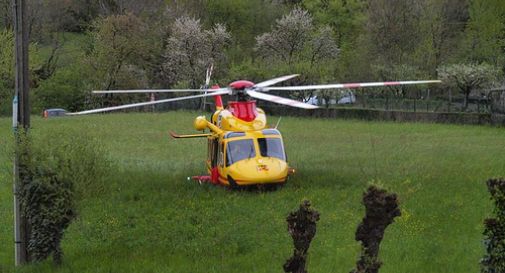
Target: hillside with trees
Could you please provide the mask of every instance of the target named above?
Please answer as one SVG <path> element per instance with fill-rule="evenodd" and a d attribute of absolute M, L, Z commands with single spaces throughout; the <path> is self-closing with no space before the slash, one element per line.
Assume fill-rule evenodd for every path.
<path fill-rule="evenodd" d="M 284 74 L 300 73 L 301 77 L 295 80 L 295 84 L 439 78 L 440 71 L 449 72 L 446 67 L 458 71 L 484 66 L 487 70 L 474 73 L 487 73 L 481 77 L 487 82 L 460 91 L 458 77 L 446 77 L 448 83 L 431 92 L 444 97 L 448 87 L 464 97 L 466 106 L 470 89 L 501 85 L 500 77 L 505 67 L 505 2 L 500 0 L 230 0 L 143 1 L 123 0 L 94 0 L 76 1 L 54 0 L 30 1 L 30 69 L 34 114 L 47 107 L 61 107 L 73 111 L 100 105 L 111 105 L 146 97 L 110 97 L 98 100 L 90 95 L 91 89 L 200 87 L 203 82 L 206 68 L 212 63 L 215 69 L 212 81 L 224 85 L 233 80 L 243 78 L 256 81 Z M 11 0 L 0 0 L 0 114 L 9 114 L 13 91 L 13 46 Z M 393 96 L 407 98 L 418 89 L 410 87 L 392 92 Z M 330 99 L 334 94 L 330 91 L 317 93 L 321 97 Z M 306 98 L 315 94 L 295 94 L 294 98 Z M 373 90 L 374 94 L 381 94 L 380 90 Z"/>

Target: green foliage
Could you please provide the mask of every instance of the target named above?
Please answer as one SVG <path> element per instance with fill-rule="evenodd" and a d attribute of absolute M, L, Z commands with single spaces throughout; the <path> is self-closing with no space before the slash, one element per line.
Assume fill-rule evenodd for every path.
<path fill-rule="evenodd" d="M 489 218 L 485 220 L 484 241 L 486 252 L 485 256 L 481 261 L 481 273 L 492 273 L 505 272 L 505 195 L 505 180 L 501 179 L 488 179 L 487 184 L 488 189 L 494 204 L 494 218 Z"/>
<path fill-rule="evenodd" d="M 13 32 L 6 30 L 0 30 L 0 115 L 10 112 L 10 107 L 13 94 L 14 84 L 14 55 L 13 48 L 14 50 Z"/>
<path fill-rule="evenodd" d="M 14 45 L 13 34 L 11 31 L 3 29 L 5 30 L 0 30 L 0 83 L 7 85 L 13 85 L 12 80 L 14 76 L 14 51 L 13 53 Z"/>
<path fill-rule="evenodd" d="M 365 12 L 366 4 L 364 0 L 331 0 L 327 1 L 311 0 L 304 0 L 302 4 L 305 8 L 313 14 L 316 21 L 320 23 L 329 25 L 336 30 L 338 38 L 337 39 L 339 46 L 346 46 L 344 45 L 355 41 L 361 31 L 366 18 Z"/>
<path fill-rule="evenodd" d="M 52 253 L 55 264 L 61 264 L 63 253 L 60 245 L 63 238 L 64 232 L 76 216 L 76 200 L 94 192 L 99 192 L 100 185 L 103 181 L 103 177 L 109 165 L 100 148 L 94 143 L 83 136 L 77 136 L 74 131 L 72 139 L 61 137 L 65 134 L 50 132 L 46 135 L 37 135 L 31 138 L 22 137 L 18 149 L 20 160 L 20 174 L 21 180 L 19 194 L 24 213 L 30 227 L 28 249 L 30 256 L 36 261 L 46 260 Z"/>
<path fill-rule="evenodd" d="M 107 156 L 106 150 L 102 146 L 96 137 L 90 134 L 89 130 L 82 130 L 71 127 L 59 130 L 38 132 L 32 131 L 33 145 L 38 149 L 33 151 L 36 156 L 35 162 L 45 162 L 51 166 L 63 180 L 71 181 L 75 186 L 75 194 L 78 199 L 84 198 L 91 194 L 91 195 L 103 192 L 105 179 L 111 167 L 111 163 Z"/>
<path fill-rule="evenodd" d="M 420 31 L 418 26 L 421 13 L 420 5 L 414 0 L 376 0 L 369 3 L 367 11 L 367 18 L 366 29 L 373 60 L 385 65 L 401 64 L 409 61 L 409 58 L 416 48 L 420 41 Z"/>
<path fill-rule="evenodd" d="M 89 65 L 85 63 L 76 63 L 74 64 L 60 69 L 50 78 L 42 82 L 38 88 L 32 93 L 34 95 L 32 112 L 40 114 L 43 109 L 52 108 L 62 108 L 71 111 L 77 111 L 91 106 L 88 100 L 91 88 L 90 83 L 91 73 Z"/>
<path fill-rule="evenodd" d="M 137 88 L 146 87 L 148 84 L 143 67 L 153 45 L 149 43 L 149 39 L 144 38 L 149 29 L 141 20 L 141 19 L 130 13 L 120 15 L 113 15 L 97 20 L 94 25 L 94 31 L 90 32 L 92 39 L 92 47 L 90 57 L 91 64 L 94 68 L 96 77 L 94 82 L 95 86 L 105 90 L 121 88 Z"/>
<path fill-rule="evenodd" d="M 486 62 L 504 69 L 505 61 L 504 49 L 505 47 L 505 2 L 500 0 L 472 0 L 469 10 L 471 16 L 466 32 L 466 45 L 463 58 L 471 62 Z"/>
<path fill-rule="evenodd" d="M 30 228 L 30 239 L 28 245 L 28 249 L 31 256 L 35 261 L 41 261 L 47 258 L 51 254 L 53 254 L 53 261 L 57 264 L 61 264 L 62 252 L 60 245 L 64 231 L 68 226 L 75 216 L 74 202 L 73 197 L 73 184 L 69 181 L 65 180 L 58 176 L 54 168 L 46 165 L 45 162 L 32 162 L 31 175 L 31 181 L 23 185 L 23 189 L 21 193 L 22 206 Z"/>
<path fill-rule="evenodd" d="M 11 30 L 0 29 L 0 115 L 4 115 L 11 114 L 11 103 L 14 95 L 15 83 L 14 41 L 14 36 Z M 39 53 L 38 44 L 32 43 L 29 46 L 29 67 L 30 79 L 32 83 L 37 82 L 37 77 L 34 72 L 42 64 L 42 59 Z"/>
<path fill-rule="evenodd" d="M 380 67 L 385 81 L 410 75 L 417 78 L 436 77 L 436 68 L 443 63 L 455 63 L 468 59 L 501 65 L 502 55 L 500 49 L 503 39 L 502 4 L 499 0 L 462 2 L 457 0 L 389 1 L 338 0 L 318 1 L 310 0 L 298 1 L 228 0 L 150 1 L 138 2 L 130 0 L 99 1 L 91 0 L 74 3 L 59 0 L 49 3 L 33 3 L 33 10 L 38 17 L 34 22 L 34 32 L 42 34 L 32 36 L 44 51 L 33 55 L 32 60 L 46 60 L 48 53 L 48 37 L 54 37 L 54 31 L 88 31 L 89 42 L 81 37 L 68 36 L 70 44 L 87 44 L 71 50 L 61 49 L 57 69 L 73 66 L 74 60 L 79 64 L 86 63 L 93 69 L 82 77 L 89 89 L 167 88 L 180 82 L 192 87 L 200 87 L 207 64 L 213 62 L 215 66 L 214 81 L 227 84 L 226 79 L 234 79 L 240 74 L 242 78 L 261 80 L 283 73 L 308 73 L 305 77 L 293 83 L 343 82 L 378 81 L 376 67 Z M 182 15 L 201 22 L 200 30 L 192 34 L 216 32 L 214 26 L 222 26 L 226 31 L 213 36 L 203 35 L 198 42 L 191 41 L 185 53 L 174 42 L 179 34 L 174 28 L 174 20 Z M 34 86 L 42 85 L 43 93 L 64 96 L 62 92 L 73 95 L 44 105 L 70 105 L 71 98 L 77 98 L 72 92 L 64 91 L 45 92 L 50 88 L 57 90 L 68 90 L 71 85 L 74 89 L 78 84 L 63 84 L 62 79 L 70 76 L 66 69 L 64 73 L 56 73 L 55 80 L 32 77 Z M 103 106 L 138 100 L 145 100 L 145 96 L 106 96 Z M 217 46 L 211 56 L 203 49 L 216 42 L 216 37 L 226 41 L 226 47 Z M 309 20 L 293 21 L 293 14 L 288 10 L 307 10 L 300 18 Z M 397 67 L 410 67 L 418 71 L 404 74 Z M 7 115 L 10 103 L 2 103 L 3 113 Z M 82 52 L 85 47 L 86 55 L 73 55 L 75 51 Z M 255 38 L 261 38 L 262 43 L 256 43 Z M 36 105 L 36 112 L 44 106 Z M 83 106 L 74 105 L 70 108 L 78 108 Z M 253 47 L 260 49 L 254 53 Z M 463 35 L 467 39 L 462 43 Z"/>
<path fill-rule="evenodd" d="M 234 53 L 231 59 L 235 61 L 244 59 L 244 55 L 250 55 L 254 46 L 254 37 L 268 31 L 276 19 L 285 11 L 285 7 L 274 1 L 254 0 L 206 0 L 205 5 L 206 11 L 204 15 L 206 26 L 212 26 L 218 23 L 224 24 L 230 32 L 233 39 L 233 46 L 240 48 L 239 52 Z"/>

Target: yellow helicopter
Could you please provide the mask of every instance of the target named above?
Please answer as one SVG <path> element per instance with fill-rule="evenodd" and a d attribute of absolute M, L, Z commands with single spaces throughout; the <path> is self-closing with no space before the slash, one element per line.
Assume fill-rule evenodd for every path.
<path fill-rule="evenodd" d="M 209 88 L 211 68 L 207 72 L 206 82 L 203 89 L 168 89 L 146 90 L 122 90 L 92 91 L 96 94 L 128 93 L 181 92 L 203 92 L 203 94 L 130 104 L 71 113 L 67 115 L 81 115 L 97 113 L 197 98 L 214 97 L 216 110 L 209 121 L 203 116 L 197 117 L 194 122 L 194 128 L 199 131 L 209 129 L 210 133 L 205 133 L 186 135 L 179 135 L 170 131 L 171 136 L 176 139 L 206 137 L 208 141 L 208 155 L 206 161 L 207 175 L 197 176 L 191 178 L 201 183 L 205 182 L 237 188 L 253 185 L 283 185 L 294 171 L 288 164 L 282 136 L 277 127 L 273 128 L 268 127 L 265 112 L 256 106 L 256 99 L 268 101 L 279 104 L 306 109 L 316 109 L 318 106 L 265 93 L 272 91 L 294 91 L 347 88 L 439 83 L 439 80 L 335 84 L 274 87 L 275 84 L 297 77 L 298 74 L 289 75 L 258 83 L 242 80 L 232 82 L 228 87 L 222 88 L 215 86 Z M 223 107 L 222 95 L 235 96 L 235 100 L 228 102 L 228 107 Z"/>

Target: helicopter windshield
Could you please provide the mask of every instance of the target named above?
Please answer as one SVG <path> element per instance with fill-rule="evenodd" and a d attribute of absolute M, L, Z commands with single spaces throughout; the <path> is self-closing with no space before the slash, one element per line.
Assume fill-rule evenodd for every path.
<path fill-rule="evenodd" d="M 244 139 L 238 140 L 228 142 L 227 146 L 226 165 L 228 166 L 242 160 L 250 158 L 254 158 L 256 155 L 254 144 L 252 139 Z"/>
<path fill-rule="evenodd" d="M 258 138 L 258 142 L 261 156 L 266 157 L 274 157 L 283 160 L 285 160 L 285 155 L 283 146 L 282 141 L 280 138 Z"/>

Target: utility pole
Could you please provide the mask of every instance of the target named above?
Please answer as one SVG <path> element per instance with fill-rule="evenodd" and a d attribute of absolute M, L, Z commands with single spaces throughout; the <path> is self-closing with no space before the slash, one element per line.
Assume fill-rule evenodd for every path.
<path fill-rule="evenodd" d="M 29 256 L 27 251 L 28 233 L 28 227 L 26 219 L 23 214 L 18 194 L 20 181 L 24 178 L 19 176 L 25 173 L 27 173 L 19 169 L 27 167 L 25 163 L 19 164 L 20 159 L 25 158 L 19 155 L 20 150 L 18 145 L 22 144 L 20 141 L 20 134 L 26 134 L 30 126 L 30 109 L 29 98 L 28 47 L 29 41 L 28 37 L 26 5 L 28 0 L 12 0 L 13 9 L 15 44 L 15 62 L 16 66 L 15 73 L 15 95 L 13 103 L 13 127 L 16 140 L 16 154 L 14 160 L 14 222 L 15 256 L 15 265 L 19 266 L 29 261 Z M 18 129 L 19 125 L 22 128 Z"/>

